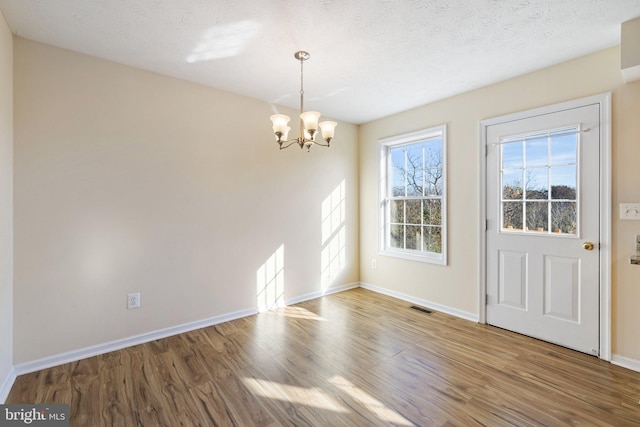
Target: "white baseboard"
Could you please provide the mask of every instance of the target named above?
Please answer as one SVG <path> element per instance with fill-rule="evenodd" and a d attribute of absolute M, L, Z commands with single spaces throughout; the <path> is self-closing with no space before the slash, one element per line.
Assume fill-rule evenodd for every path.
<path fill-rule="evenodd" d="M 323 296 L 341 292 L 359 287 L 361 283 L 356 282 L 334 287 L 331 287 L 327 289 L 322 291 L 318 291 L 307 294 L 297 297 L 292 298 L 285 301 L 285 305 L 291 305 L 310 300 L 322 297 Z"/>
<path fill-rule="evenodd" d="M 628 358 L 614 354 L 611 359 L 611 363 L 640 373 L 640 360 Z"/>
<path fill-rule="evenodd" d="M 230 313 L 212 317 L 138 335 L 104 343 L 47 357 L 29 362 L 19 364 L 14 367 L 16 375 L 20 375 L 87 358 L 117 350 L 191 331 L 248 316 L 258 313 L 257 308 L 251 308 Z"/>
<path fill-rule="evenodd" d="M 258 313 L 258 308 L 251 308 L 187 323 L 130 337 L 55 355 L 36 360 L 15 365 L 13 370 L 14 380 L 16 375 L 20 375 L 103 354 L 113 351 L 156 340 L 237 319 Z M 285 304 L 290 305 L 358 287 L 360 283 L 352 283 L 304 295 L 286 300 Z"/>
<path fill-rule="evenodd" d="M 16 379 L 16 372 L 14 367 L 12 367 L 7 376 L 1 384 L 0 387 L 0 404 L 4 404 L 13 385 Z"/>
<path fill-rule="evenodd" d="M 437 311 L 445 313 L 457 317 L 472 321 L 477 323 L 480 320 L 477 314 L 467 312 L 429 301 L 418 298 L 405 294 L 362 282 L 360 282 L 360 287 L 369 290 L 409 302 L 415 304 Z"/>
<path fill-rule="evenodd" d="M 16 365 L 12 368 L 0 386 L 0 404 L 4 403 L 18 375 L 25 374 L 121 349 L 190 331 L 249 316 L 258 313 L 257 308 L 251 308 L 179 325 L 97 345 L 84 348 Z M 474 322 L 478 322 L 478 315 L 459 310 L 426 300 L 366 283 L 360 282 L 333 287 L 323 291 L 314 292 L 287 300 L 285 305 L 292 305 L 309 300 L 359 287 L 396 298 L 431 309 Z M 613 355 L 610 363 L 632 370 L 640 372 L 640 360 Z"/>

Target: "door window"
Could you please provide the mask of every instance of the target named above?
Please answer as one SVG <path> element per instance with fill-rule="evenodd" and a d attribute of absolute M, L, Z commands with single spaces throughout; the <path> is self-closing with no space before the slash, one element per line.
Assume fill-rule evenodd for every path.
<path fill-rule="evenodd" d="M 578 194 L 578 173 L 579 127 L 564 129 L 513 137 L 502 138 L 500 142 L 501 232 L 512 233 L 550 234 L 554 235 L 577 236 L 578 232 L 579 205 Z"/>

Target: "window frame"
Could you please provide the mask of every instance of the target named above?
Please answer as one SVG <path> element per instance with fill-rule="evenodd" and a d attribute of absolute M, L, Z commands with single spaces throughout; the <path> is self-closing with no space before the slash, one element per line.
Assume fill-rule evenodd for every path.
<path fill-rule="evenodd" d="M 379 155 L 378 228 L 378 255 L 394 257 L 409 260 L 441 265 L 447 265 L 447 151 L 447 129 L 445 124 L 381 139 L 379 139 Z M 409 249 L 394 248 L 390 246 L 390 202 L 393 197 L 391 186 L 392 171 L 390 163 L 390 150 L 397 147 L 420 143 L 433 138 L 441 138 L 442 162 L 442 194 L 440 195 L 442 224 L 441 223 L 442 253 L 425 252 Z M 433 195 L 421 198 L 421 200 L 434 199 Z"/>

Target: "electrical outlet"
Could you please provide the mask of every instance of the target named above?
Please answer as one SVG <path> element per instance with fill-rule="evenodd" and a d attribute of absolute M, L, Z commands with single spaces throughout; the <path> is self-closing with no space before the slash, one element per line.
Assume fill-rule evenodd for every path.
<path fill-rule="evenodd" d="M 140 307 L 140 293 L 132 293 L 127 295 L 127 308 L 130 309 L 135 309 Z"/>
<path fill-rule="evenodd" d="M 376 269 L 377 267 L 377 261 L 376 259 L 372 259 L 371 262 L 371 268 Z"/>

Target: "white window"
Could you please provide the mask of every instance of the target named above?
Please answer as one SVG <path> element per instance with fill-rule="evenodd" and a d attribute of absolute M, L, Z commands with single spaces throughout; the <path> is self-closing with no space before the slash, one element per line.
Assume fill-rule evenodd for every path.
<path fill-rule="evenodd" d="M 380 237 L 380 254 L 446 265 L 446 125 L 440 126 L 380 140 Z"/>

